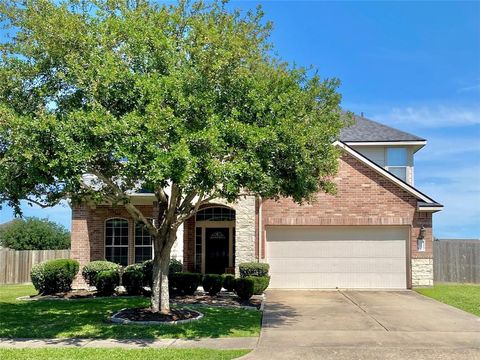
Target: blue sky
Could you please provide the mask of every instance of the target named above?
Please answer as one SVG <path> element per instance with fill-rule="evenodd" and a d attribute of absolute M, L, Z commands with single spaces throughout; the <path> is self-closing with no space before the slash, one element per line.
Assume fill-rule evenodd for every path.
<path fill-rule="evenodd" d="M 415 186 L 446 206 L 443 212 L 434 215 L 434 235 L 440 238 L 480 237 L 480 2 L 368 2 L 269 1 L 262 3 L 268 19 L 274 22 L 272 40 L 279 55 L 285 60 L 301 65 L 314 65 L 323 77 L 338 77 L 342 82 L 340 90 L 343 96 L 342 106 L 357 113 L 364 112 L 365 116 L 428 139 L 428 145 L 418 152 L 415 159 Z M 45 210 L 25 206 L 25 214 L 49 218 L 70 228 L 70 211 L 67 205 Z M 230 6 L 245 9 L 254 7 L 259 1 L 233 1 Z M 5 208 L 0 211 L 0 223 L 12 218 L 12 210 Z"/>

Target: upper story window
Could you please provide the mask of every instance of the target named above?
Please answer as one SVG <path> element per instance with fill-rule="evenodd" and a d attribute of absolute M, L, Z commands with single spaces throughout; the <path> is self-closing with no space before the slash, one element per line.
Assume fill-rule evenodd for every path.
<path fill-rule="evenodd" d="M 145 224 L 137 222 L 135 226 L 135 263 L 139 263 L 147 260 L 151 260 L 153 257 L 153 245 L 152 238 Z"/>
<path fill-rule="evenodd" d="M 407 149 L 402 147 L 388 147 L 387 150 L 386 166 L 388 171 L 389 171 L 396 176 L 406 182 L 407 180 L 407 176 L 408 156 Z"/>
<path fill-rule="evenodd" d="M 124 266 L 128 265 L 128 240 L 129 234 L 128 221 L 124 219 L 118 218 L 107 220 L 105 224 L 105 258 L 106 260 L 120 264 Z"/>

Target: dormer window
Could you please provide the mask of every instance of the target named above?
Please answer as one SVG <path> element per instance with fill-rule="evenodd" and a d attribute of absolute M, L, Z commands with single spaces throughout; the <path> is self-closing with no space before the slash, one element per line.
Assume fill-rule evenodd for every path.
<path fill-rule="evenodd" d="M 407 170 L 408 162 L 407 149 L 403 147 L 388 147 L 387 150 L 386 169 L 396 176 L 406 182 L 407 180 Z"/>

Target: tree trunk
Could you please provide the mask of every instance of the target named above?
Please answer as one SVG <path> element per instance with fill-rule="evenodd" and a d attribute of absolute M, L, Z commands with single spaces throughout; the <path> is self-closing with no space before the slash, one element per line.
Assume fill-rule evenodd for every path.
<path fill-rule="evenodd" d="M 168 277 L 171 249 L 176 238 L 176 231 L 173 229 L 166 233 L 166 240 L 163 248 L 155 248 L 155 253 L 153 263 L 153 282 L 151 298 L 151 310 L 154 312 L 160 312 L 166 314 L 170 313 L 169 294 L 169 288 Z"/>

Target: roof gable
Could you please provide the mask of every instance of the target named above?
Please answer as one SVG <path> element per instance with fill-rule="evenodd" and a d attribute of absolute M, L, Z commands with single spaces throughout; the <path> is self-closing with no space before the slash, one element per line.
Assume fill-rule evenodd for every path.
<path fill-rule="evenodd" d="M 388 171 L 382 167 L 367 158 L 363 155 L 352 148 L 346 144 L 340 141 L 337 141 L 333 144 L 345 150 L 349 154 L 360 161 L 364 164 L 372 169 L 379 174 L 396 184 L 401 188 L 415 197 L 419 200 L 419 204 L 423 204 L 420 208 L 434 208 L 437 210 L 441 210 L 443 206 L 431 198 L 409 184 L 398 178 Z"/>

